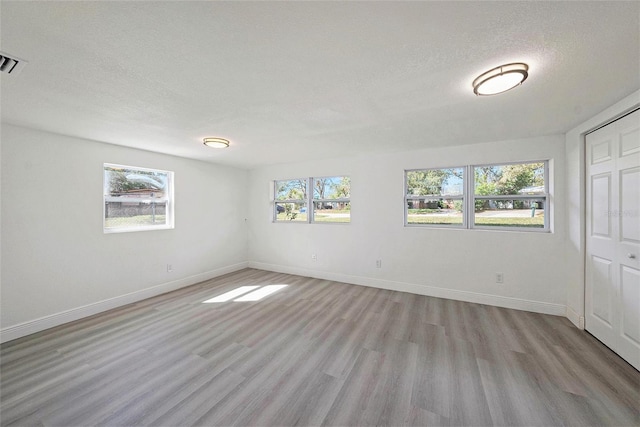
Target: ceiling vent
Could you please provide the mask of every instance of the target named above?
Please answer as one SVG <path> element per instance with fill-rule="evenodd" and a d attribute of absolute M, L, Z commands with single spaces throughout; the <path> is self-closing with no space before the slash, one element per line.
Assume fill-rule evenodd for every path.
<path fill-rule="evenodd" d="M 0 71 L 4 74 L 8 74 L 15 75 L 19 74 L 27 63 L 28 62 L 11 55 L 1 52 L 0 53 Z"/>

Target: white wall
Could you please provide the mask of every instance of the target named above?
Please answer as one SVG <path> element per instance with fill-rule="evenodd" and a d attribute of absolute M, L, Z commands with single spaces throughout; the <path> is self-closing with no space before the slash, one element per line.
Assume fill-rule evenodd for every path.
<path fill-rule="evenodd" d="M 246 207 L 247 171 L 228 167 L 48 133 L 3 124 L 1 153 L 2 223 L 1 273 L 2 279 L 1 324 L 3 341 L 110 308 L 246 267 L 247 256 Z M 102 170 L 104 162 L 175 171 L 175 229 L 128 233 L 104 234 L 102 226 Z M 174 272 L 167 274 L 167 263 L 173 264 Z"/>
<path fill-rule="evenodd" d="M 584 133 L 640 105 L 639 90 L 562 136 L 551 136 L 449 148 L 430 149 L 262 167 L 249 172 L 243 170 L 27 129 L 3 124 L 0 153 L 2 201 L 0 208 L 2 243 L 0 254 L 1 342 L 248 266 L 404 291 L 564 315 L 579 326 L 584 313 Z M 552 233 L 438 229 L 403 227 L 403 169 L 532 160 L 551 159 Z M 106 162 L 170 170 L 176 173 L 176 226 L 175 230 L 114 234 L 102 234 L 102 164 Z M 271 180 L 344 174 L 352 177 L 352 221 L 350 225 L 328 224 L 271 223 Z M 496 271 L 504 272 L 505 284 L 494 283 Z M 381 270 L 375 267 L 376 258 L 384 261 Z M 167 263 L 173 264 L 174 273 L 166 273 Z M 61 208 L 73 204 L 72 211 Z"/>
<path fill-rule="evenodd" d="M 566 278 L 563 262 L 565 229 L 564 135 L 456 147 L 403 152 L 263 167 L 250 171 L 249 198 L 252 202 L 249 224 L 249 264 L 253 267 L 418 293 L 563 315 L 565 314 Z M 518 232 L 403 227 L 403 181 L 405 168 L 440 167 L 549 159 L 551 172 L 552 233 Z M 330 175 L 351 175 L 352 221 L 349 225 L 328 224 L 271 223 L 270 187 L 272 180 Z M 504 284 L 495 284 L 495 272 L 504 272 Z M 382 259 L 382 269 L 375 268 L 375 259 Z M 312 261 L 311 254 L 317 254 L 317 261 Z"/>
<path fill-rule="evenodd" d="M 567 186 L 566 233 L 567 244 L 565 261 L 567 272 L 567 316 L 577 327 L 584 328 L 584 297 L 585 279 L 584 275 L 585 239 L 585 171 L 584 134 L 624 114 L 640 105 L 640 91 L 636 91 L 592 118 L 577 126 L 566 134 L 566 167 L 565 174 Z"/>

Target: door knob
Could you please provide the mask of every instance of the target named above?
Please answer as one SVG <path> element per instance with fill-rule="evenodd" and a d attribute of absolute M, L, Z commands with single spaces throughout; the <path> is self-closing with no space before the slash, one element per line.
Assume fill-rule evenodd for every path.
<path fill-rule="evenodd" d="M 627 257 L 631 259 L 635 259 L 636 257 L 636 255 L 632 253 L 628 253 L 627 256 Z"/>

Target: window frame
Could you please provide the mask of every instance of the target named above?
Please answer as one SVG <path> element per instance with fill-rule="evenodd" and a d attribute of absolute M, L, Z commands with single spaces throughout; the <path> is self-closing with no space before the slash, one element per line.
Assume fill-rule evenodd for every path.
<path fill-rule="evenodd" d="M 551 220 L 550 171 L 549 167 L 550 159 L 542 160 L 513 161 L 507 162 L 480 164 L 469 164 L 462 166 L 414 168 L 404 170 L 404 193 L 403 197 L 404 205 L 403 213 L 405 227 L 416 227 L 477 230 L 535 232 L 548 234 L 551 230 Z M 544 166 L 544 193 L 532 195 L 475 195 L 475 168 L 500 166 L 533 164 L 541 162 Z M 544 200 L 544 223 L 542 227 L 494 226 L 488 225 L 480 225 L 475 223 L 475 200 L 540 200 Z M 408 173 L 416 171 L 443 170 L 446 169 L 463 169 L 463 194 L 459 196 L 430 195 L 424 196 L 408 196 Z M 442 224 L 408 223 L 409 200 L 439 200 L 441 199 L 462 199 L 463 217 L 462 224 Z"/>
<path fill-rule="evenodd" d="M 286 223 L 309 224 L 337 224 L 346 225 L 351 223 L 351 216 L 349 216 L 349 222 L 315 221 L 315 203 L 347 203 L 351 204 L 351 198 L 327 199 L 316 199 L 314 185 L 316 180 L 331 178 L 346 177 L 350 177 L 350 175 L 328 175 L 322 176 L 302 178 L 282 179 L 277 179 L 272 181 L 272 187 L 273 195 L 271 203 L 272 211 L 272 223 Z M 305 181 L 307 187 L 306 194 L 306 198 L 300 199 L 293 199 L 279 200 L 276 198 L 278 193 L 277 187 L 279 182 L 285 181 Z M 303 201 L 306 208 L 307 218 L 305 221 L 286 220 L 277 220 L 277 205 L 285 203 L 299 203 Z"/>
<path fill-rule="evenodd" d="M 273 198 L 272 203 L 272 223 L 292 223 L 303 224 L 308 222 L 308 213 L 309 209 L 308 204 L 309 182 L 309 178 L 293 178 L 289 179 L 280 179 L 272 181 Z M 283 200 L 276 199 L 278 192 L 277 188 L 278 182 L 285 182 L 287 181 L 304 181 L 306 184 L 306 191 L 307 195 L 306 198 L 296 199 L 281 199 Z M 288 203 L 295 204 L 299 204 L 300 202 L 304 203 L 303 207 L 306 207 L 307 213 L 307 220 L 303 221 L 287 220 L 278 220 L 277 217 L 278 214 L 277 209 L 277 204 L 284 204 Z"/>
<path fill-rule="evenodd" d="M 309 222 L 316 224 L 350 224 L 351 220 L 351 216 L 349 213 L 349 221 L 345 222 L 317 221 L 316 222 L 315 215 L 315 203 L 317 202 L 322 204 L 329 203 L 351 203 L 350 198 L 326 199 L 315 199 L 315 181 L 318 180 L 332 178 L 338 178 L 351 177 L 348 175 L 329 175 L 331 176 L 309 177 L 311 187 L 310 198 L 310 205 Z"/>
<path fill-rule="evenodd" d="M 549 160 L 535 160 L 531 161 L 523 161 L 483 164 L 469 165 L 469 174 L 471 179 L 469 181 L 470 202 L 471 210 L 469 221 L 470 229 L 486 230 L 509 231 L 546 232 L 550 232 L 550 210 L 549 179 Z M 475 195 L 475 168 L 516 165 L 536 164 L 534 163 L 543 163 L 544 171 L 544 193 L 535 195 Z M 538 199 L 544 199 L 544 224 L 542 228 L 530 227 L 504 226 L 495 226 L 479 225 L 475 224 L 475 200 L 536 200 Z"/>
<path fill-rule="evenodd" d="M 102 167 L 103 179 L 103 193 L 102 214 L 103 234 L 111 234 L 143 231 L 166 230 L 175 228 L 174 204 L 175 206 L 174 193 L 175 175 L 173 171 L 151 168 L 125 165 L 105 162 Z M 108 194 L 107 168 L 114 168 L 132 171 L 150 172 L 166 174 L 167 178 L 166 188 L 163 199 L 155 198 L 151 203 L 161 201 L 166 203 L 165 210 L 165 223 L 154 225 L 136 225 L 116 227 L 107 227 L 107 203 L 112 202 L 121 202 L 134 201 L 139 203 L 151 200 L 150 198 L 137 198 L 129 200 L 118 196 L 118 200 L 107 200 L 115 197 Z"/>
<path fill-rule="evenodd" d="M 422 168 L 406 169 L 404 172 L 404 223 L 406 227 L 418 227 L 441 228 L 447 228 L 462 229 L 467 228 L 467 217 L 466 212 L 467 208 L 466 199 L 466 184 L 468 172 L 468 166 L 453 166 L 451 167 L 436 167 Z M 463 191 L 461 195 L 442 195 L 408 196 L 408 172 L 439 170 L 445 170 L 447 169 L 463 169 L 463 184 L 462 182 Z M 409 223 L 408 204 L 410 200 L 435 200 L 446 199 L 462 200 L 462 224 L 439 224 L 417 223 Z"/>

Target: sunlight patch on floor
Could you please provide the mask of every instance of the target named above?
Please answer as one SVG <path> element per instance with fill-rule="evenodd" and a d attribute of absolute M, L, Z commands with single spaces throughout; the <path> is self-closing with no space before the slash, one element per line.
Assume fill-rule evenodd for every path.
<path fill-rule="evenodd" d="M 257 301 L 265 297 L 278 291 L 283 288 L 287 287 L 287 285 L 268 285 L 234 300 L 235 302 L 250 301 Z"/>
<path fill-rule="evenodd" d="M 242 286 L 218 296 L 205 301 L 202 303 L 212 303 L 225 302 L 231 300 L 249 292 L 260 287 L 258 286 Z"/>
<path fill-rule="evenodd" d="M 258 301 L 288 286 L 288 285 L 280 284 L 282 285 L 268 285 L 263 287 L 257 286 L 242 286 L 218 296 L 202 302 L 204 303 L 215 303 L 224 302 L 232 300 L 236 302 Z"/>

